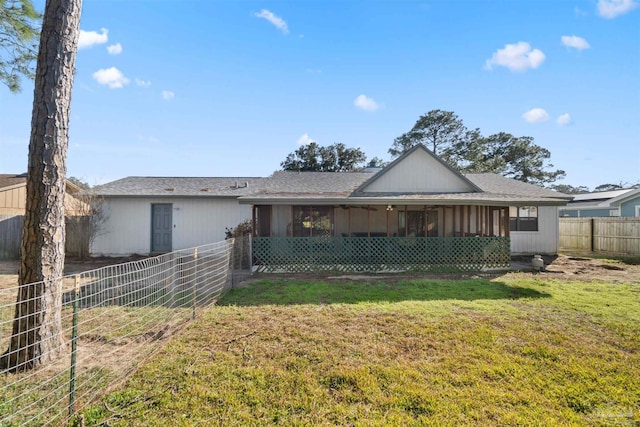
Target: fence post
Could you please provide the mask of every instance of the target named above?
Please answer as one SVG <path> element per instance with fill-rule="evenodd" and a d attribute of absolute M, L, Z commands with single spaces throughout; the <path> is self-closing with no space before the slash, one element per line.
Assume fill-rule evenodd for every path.
<path fill-rule="evenodd" d="M 591 217 L 589 222 L 590 226 L 590 252 L 594 252 L 595 247 L 594 243 L 595 239 L 594 233 L 595 235 L 595 218 Z"/>
<path fill-rule="evenodd" d="M 194 283 L 192 287 L 192 302 L 191 300 L 192 306 L 192 319 L 196 319 L 196 287 L 198 284 L 198 247 L 194 248 Z"/>
<path fill-rule="evenodd" d="M 78 326 L 78 300 L 80 292 L 80 275 L 76 275 L 75 278 L 74 289 L 72 294 L 73 306 L 72 335 L 72 345 L 71 358 L 70 375 L 69 398 L 69 417 L 73 417 L 75 410 L 75 399 L 76 377 L 77 348 Z"/>
<path fill-rule="evenodd" d="M 248 252 L 249 264 L 249 274 L 252 275 L 253 273 L 253 236 L 251 233 L 248 240 L 249 244 Z"/>

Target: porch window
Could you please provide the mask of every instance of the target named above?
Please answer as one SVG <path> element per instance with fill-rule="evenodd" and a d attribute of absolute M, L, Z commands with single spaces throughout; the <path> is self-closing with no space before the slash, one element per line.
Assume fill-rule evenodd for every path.
<path fill-rule="evenodd" d="M 538 231 L 538 208 L 535 206 L 525 206 L 515 207 L 509 207 L 510 223 L 510 231 Z"/>
<path fill-rule="evenodd" d="M 293 206 L 293 227 L 292 231 L 293 237 L 313 237 L 332 236 L 333 222 L 332 207 L 328 206 Z"/>

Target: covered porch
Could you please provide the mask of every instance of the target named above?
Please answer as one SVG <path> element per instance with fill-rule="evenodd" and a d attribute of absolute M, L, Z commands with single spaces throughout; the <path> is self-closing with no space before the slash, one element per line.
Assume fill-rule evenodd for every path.
<path fill-rule="evenodd" d="M 435 270 L 476 270 L 509 267 L 509 211 L 507 206 L 470 205 L 388 204 L 285 205 L 253 205 L 253 261 L 259 271 L 370 271 Z"/>

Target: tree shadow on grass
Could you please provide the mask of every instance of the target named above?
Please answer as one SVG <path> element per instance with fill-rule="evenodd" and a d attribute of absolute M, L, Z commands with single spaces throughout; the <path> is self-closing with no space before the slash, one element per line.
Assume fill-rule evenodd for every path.
<path fill-rule="evenodd" d="M 469 279 L 467 280 L 410 280 L 391 283 L 382 281 L 368 282 L 339 282 L 292 280 L 261 280 L 240 288 L 233 289 L 217 304 L 244 306 L 267 305 L 321 304 L 354 304 L 366 302 L 384 302 L 454 300 L 466 301 L 532 298 L 547 298 L 551 295 L 528 288 L 513 286 L 486 279 Z"/>

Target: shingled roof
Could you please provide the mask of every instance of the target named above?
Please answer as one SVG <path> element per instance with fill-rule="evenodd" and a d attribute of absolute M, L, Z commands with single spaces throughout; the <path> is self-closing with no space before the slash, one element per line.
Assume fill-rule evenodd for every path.
<path fill-rule="evenodd" d="M 490 203 L 502 205 L 530 203 L 545 204 L 565 204 L 572 197 L 558 192 L 489 173 L 463 175 L 482 192 L 419 194 L 391 193 L 368 193 L 355 191 L 373 175 L 369 172 L 300 172 L 278 171 L 268 178 L 246 177 L 128 177 L 93 188 L 96 194 L 105 197 L 203 197 L 238 198 L 241 203 L 345 203 L 349 204 L 376 203 L 384 204 L 388 203 L 425 204 L 447 203 L 454 204 Z"/>
<path fill-rule="evenodd" d="M 13 187 L 22 185 L 26 183 L 26 174 L 0 174 L 0 190 L 8 189 L 9 187 Z"/>
<path fill-rule="evenodd" d="M 467 204 L 490 203 L 498 205 L 523 204 L 527 203 L 564 205 L 572 197 L 555 191 L 489 173 L 475 174 L 464 174 L 465 178 L 481 190 L 480 192 L 450 193 L 372 193 L 355 191 L 372 175 L 368 173 L 280 172 L 265 180 L 261 189 L 240 198 L 240 203 L 310 203 L 315 202 L 320 203 L 363 204 L 389 204 Z"/>
<path fill-rule="evenodd" d="M 167 196 L 190 197 L 229 197 L 233 198 L 254 193 L 260 189 L 266 178 L 246 177 L 134 177 L 125 178 L 95 187 L 93 190 L 96 195 L 106 197 L 147 197 Z"/>

